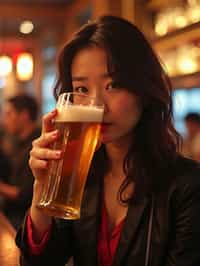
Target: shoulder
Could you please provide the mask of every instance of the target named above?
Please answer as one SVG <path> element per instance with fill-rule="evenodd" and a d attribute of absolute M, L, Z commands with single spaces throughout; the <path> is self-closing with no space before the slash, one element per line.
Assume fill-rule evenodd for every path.
<path fill-rule="evenodd" d="M 165 169 L 161 170 L 160 181 L 160 183 L 162 183 L 160 191 L 160 193 L 167 192 L 176 189 L 180 188 L 180 189 L 186 186 L 200 186 L 200 163 L 194 160 L 179 155 L 173 163 L 170 163 Z"/>
<path fill-rule="evenodd" d="M 162 220 L 163 224 L 166 224 L 169 218 L 176 218 L 180 217 L 180 221 L 186 222 L 187 219 L 189 219 L 194 222 L 195 220 L 200 222 L 200 164 L 193 160 L 182 157 L 180 157 L 171 165 L 171 169 L 165 173 L 167 178 L 167 182 L 165 182 L 158 194 L 155 195 L 155 201 L 156 211 L 160 220 Z M 184 216 L 186 219 L 183 219 Z"/>
<path fill-rule="evenodd" d="M 178 157 L 174 164 L 173 169 L 174 167 L 174 179 L 175 183 L 179 186 L 184 185 L 200 185 L 200 163 L 191 159 L 180 156 L 181 157 Z"/>
<path fill-rule="evenodd" d="M 168 197 L 173 201 L 176 206 L 180 204 L 183 205 L 190 202 L 191 203 L 197 202 L 200 207 L 200 164 L 197 162 L 193 160 L 183 157 L 179 157 L 174 164 L 172 173 L 171 180 L 168 192 Z M 190 207 L 192 207 L 192 204 L 190 204 Z"/>

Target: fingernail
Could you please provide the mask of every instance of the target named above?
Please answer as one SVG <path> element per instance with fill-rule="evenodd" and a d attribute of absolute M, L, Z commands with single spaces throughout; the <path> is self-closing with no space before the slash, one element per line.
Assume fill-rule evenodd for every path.
<path fill-rule="evenodd" d="M 57 151 L 56 153 L 56 157 L 59 158 L 60 158 L 62 152 L 61 151 Z"/>

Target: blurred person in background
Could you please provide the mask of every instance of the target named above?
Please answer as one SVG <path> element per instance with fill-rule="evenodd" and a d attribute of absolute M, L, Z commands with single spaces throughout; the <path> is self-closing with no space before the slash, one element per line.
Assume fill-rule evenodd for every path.
<path fill-rule="evenodd" d="M 2 124 L 2 111 L 0 108 L 0 182 L 7 182 L 9 176 L 10 176 L 12 169 L 12 165 L 8 155 L 7 154 L 4 149 L 5 132 L 4 128 Z M 0 208 L 2 207 L 3 201 L 4 200 L 1 194 L 0 197 Z"/>
<path fill-rule="evenodd" d="M 4 114 L 3 110 L 2 112 L 0 124 L 0 139 L 1 149 L 4 154 L 7 156 L 12 163 L 12 158 L 13 158 L 12 154 L 15 149 L 16 145 L 17 145 L 16 136 L 12 134 L 11 135 L 7 129 L 5 129 L 5 128 L 3 120 Z"/>
<path fill-rule="evenodd" d="M 5 129 L 9 134 L 17 139 L 17 144 L 14 151 L 12 153 L 12 174 L 8 177 L 7 182 L 0 182 L 0 194 L 4 199 L 3 206 L 3 210 L 6 215 L 15 228 L 19 225 L 26 210 L 29 206 L 31 202 L 32 194 L 33 176 L 28 164 L 29 156 L 29 152 L 31 148 L 33 139 L 40 135 L 40 130 L 37 125 L 38 107 L 37 101 L 31 96 L 25 94 L 21 94 L 8 99 L 7 99 L 4 106 L 3 120 L 2 122 Z"/>
<path fill-rule="evenodd" d="M 6 181 L 10 175 L 11 173 L 11 163 L 9 159 L 1 147 L 0 148 L 0 181 Z M 1 146 L 1 142 L 0 140 L 0 144 Z"/>
<path fill-rule="evenodd" d="M 185 138 L 183 139 L 183 143 L 182 152 L 184 156 L 197 160 L 198 159 L 199 161 L 200 157 L 197 155 L 200 154 L 200 114 L 193 112 L 191 112 L 186 115 L 184 119 L 186 130 L 187 133 Z"/>
<path fill-rule="evenodd" d="M 3 146 L 4 132 L 4 128 L 2 124 L 2 111 L 0 108 L 0 181 L 6 181 L 8 177 L 11 173 L 11 163 L 8 156 L 7 155 L 2 146 Z"/>

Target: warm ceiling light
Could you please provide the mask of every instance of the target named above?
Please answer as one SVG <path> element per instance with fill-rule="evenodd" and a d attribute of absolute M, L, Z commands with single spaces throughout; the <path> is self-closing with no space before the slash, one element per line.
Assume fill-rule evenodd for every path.
<path fill-rule="evenodd" d="M 4 77 L 8 75 L 12 72 L 12 61 L 10 57 L 5 55 L 1 56 L 0 57 L 0 76 Z"/>
<path fill-rule="evenodd" d="M 198 4 L 198 0 L 188 0 L 188 5 L 194 5 Z"/>
<path fill-rule="evenodd" d="M 177 62 L 177 66 L 180 72 L 184 74 L 188 74 L 193 73 L 197 71 L 198 71 L 198 65 L 196 61 L 193 58 L 187 57 L 182 56 L 184 57 L 179 58 Z"/>
<path fill-rule="evenodd" d="M 19 80 L 26 81 L 31 79 L 33 74 L 33 58 L 31 54 L 27 53 L 23 53 L 21 54 L 20 54 L 17 60 L 16 68 L 17 72 L 17 76 Z"/>
<path fill-rule="evenodd" d="M 32 22 L 27 20 L 28 21 L 23 21 L 20 26 L 20 32 L 24 34 L 28 34 L 32 32 L 34 28 L 34 26 Z"/>
<path fill-rule="evenodd" d="M 188 22 L 187 23 L 187 18 L 184 16 L 178 16 L 176 17 L 174 23 L 175 21 L 175 26 L 178 28 L 182 28 L 187 26 Z"/>
<path fill-rule="evenodd" d="M 163 36 L 166 34 L 167 34 L 168 29 L 167 28 L 167 24 L 162 22 L 160 22 L 156 24 L 155 27 L 155 32 L 158 34 L 156 35 Z"/>
<path fill-rule="evenodd" d="M 187 14 L 188 18 L 192 23 L 196 23 L 196 22 L 200 21 L 200 6 L 193 6 L 195 7 L 190 7 L 188 10 Z"/>

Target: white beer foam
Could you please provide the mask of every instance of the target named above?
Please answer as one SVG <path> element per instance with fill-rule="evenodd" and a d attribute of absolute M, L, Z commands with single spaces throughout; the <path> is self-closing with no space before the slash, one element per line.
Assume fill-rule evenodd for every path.
<path fill-rule="evenodd" d="M 57 108 L 58 112 L 58 114 L 55 120 L 60 122 L 101 122 L 103 119 L 103 108 L 99 108 L 95 106 L 77 105 L 68 105 L 66 108 L 66 106 L 59 108 L 60 107 Z"/>

